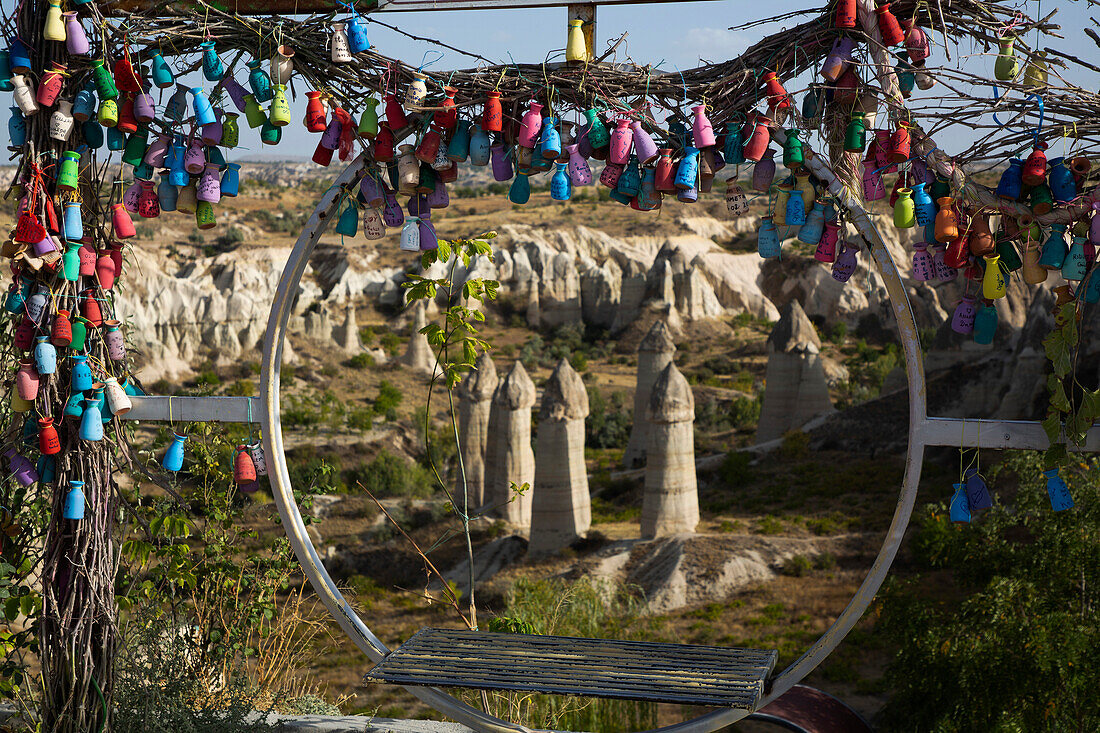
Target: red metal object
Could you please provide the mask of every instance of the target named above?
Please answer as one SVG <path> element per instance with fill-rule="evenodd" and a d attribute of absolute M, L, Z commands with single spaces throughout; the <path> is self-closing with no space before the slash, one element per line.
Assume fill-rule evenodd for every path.
<path fill-rule="evenodd" d="M 799 733 L 872 733 L 872 728 L 857 712 L 838 699 L 820 690 L 804 685 L 796 685 L 776 700 L 750 715 L 749 719 L 774 723 Z"/>

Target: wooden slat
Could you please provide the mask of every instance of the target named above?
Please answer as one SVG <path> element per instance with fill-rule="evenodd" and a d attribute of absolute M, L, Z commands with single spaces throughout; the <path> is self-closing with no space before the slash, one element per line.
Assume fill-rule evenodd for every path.
<path fill-rule="evenodd" d="M 763 691 L 764 683 L 776 663 L 777 651 L 517 634 L 507 634 L 445 629 L 423 629 L 374 667 L 365 677 L 366 682 L 534 692 L 749 709 L 754 709 Z"/>

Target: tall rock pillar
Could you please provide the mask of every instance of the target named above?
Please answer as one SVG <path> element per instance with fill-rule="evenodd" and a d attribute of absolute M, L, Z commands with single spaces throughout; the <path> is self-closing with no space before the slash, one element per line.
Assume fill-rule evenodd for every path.
<path fill-rule="evenodd" d="M 537 433 L 535 479 L 538 491 L 533 494 L 529 552 L 533 554 L 552 552 L 566 546 L 586 534 L 591 524 L 591 507 L 584 452 L 585 438 L 585 419 L 589 412 L 588 396 L 583 380 L 564 358 L 559 361 L 544 388 Z"/>
<path fill-rule="evenodd" d="M 475 370 L 468 373 L 457 389 L 459 400 L 458 413 L 461 454 L 465 471 L 468 505 L 471 511 L 483 506 L 486 471 L 486 450 L 489 433 L 489 422 L 492 398 L 499 381 L 494 363 L 488 353 L 484 352 L 478 357 Z M 457 487 L 457 495 L 461 498 L 462 484 Z"/>
<path fill-rule="evenodd" d="M 649 425 L 646 415 L 653 386 L 661 372 L 672 362 L 675 348 L 670 331 L 663 320 L 657 320 L 639 345 L 637 356 L 637 372 L 634 402 L 633 420 L 631 434 L 623 456 L 623 465 L 629 468 L 641 467 L 645 462 Z"/>
<path fill-rule="evenodd" d="M 690 386 L 674 364 L 669 363 L 659 375 L 653 387 L 647 411 L 649 426 L 641 523 L 641 534 L 644 539 L 694 532 L 699 519 L 698 499 L 693 436 L 694 400 Z"/>
<path fill-rule="evenodd" d="M 813 417 L 833 410 L 820 353 L 821 343 L 813 325 L 798 302 L 793 300 L 781 310 L 781 317 L 767 340 L 768 360 L 766 374 L 766 383 L 755 442 L 761 443 L 780 438 L 788 431 L 800 428 Z"/>
<path fill-rule="evenodd" d="M 515 527 L 525 528 L 530 526 L 535 467 L 531 439 L 531 410 L 536 398 L 535 386 L 520 361 L 516 361 L 507 375 L 499 383 L 494 393 L 490 415 L 486 468 L 485 503 L 490 509 L 490 514 L 506 520 Z M 512 498 L 511 483 L 520 485 L 528 483 L 533 485 L 524 495 Z"/>

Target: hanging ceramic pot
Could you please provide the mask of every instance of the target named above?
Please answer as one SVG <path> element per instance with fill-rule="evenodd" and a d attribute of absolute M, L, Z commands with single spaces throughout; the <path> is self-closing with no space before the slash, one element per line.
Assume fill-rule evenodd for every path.
<path fill-rule="evenodd" d="M 983 257 L 995 251 L 995 243 L 989 225 L 987 215 L 977 211 L 971 218 L 971 227 L 969 233 L 969 246 L 971 254 L 979 257 Z"/>
<path fill-rule="evenodd" d="M 329 41 L 331 62 L 339 64 L 348 63 L 354 60 L 350 48 L 345 23 L 341 22 L 333 22 L 330 27 L 331 31 Z M 410 102 L 407 97 L 406 104 L 417 104 L 420 102 Z"/>
<path fill-rule="evenodd" d="M 912 190 L 908 188 L 901 188 L 898 192 L 898 198 L 894 208 L 894 224 L 896 228 L 911 228 L 916 225 L 915 212 L 915 207 L 912 198 Z"/>
<path fill-rule="evenodd" d="M 551 116 L 544 119 L 542 123 L 542 129 L 540 135 L 539 150 L 541 157 L 547 160 L 555 160 L 561 155 L 561 143 L 560 136 L 557 130 L 557 125 L 558 121 L 556 117 Z"/>
<path fill-rule="evenodd" d="M 834 280 L 844 283 L 848 282 L 854 274 L 858 265 L 857 257 L 860 247 L 856 244 L 846 241 L 841 244 L 840 252 L 837 255 L 832 267 L 831 274 Z"/>
<path fill-rule="evenodd" d="M 814 259 L 820 262 L 827 263 L 832 263 L 836 260 L 837 252 L 837 246 L 839 238 L 839 222 L 835 221 L 825 221 L 822 236 L 814 253 Z"/>
<path fill-rule="evenodd" d="M 769 107 L 770 110 L 787 109 L 791 106 L 787 97 L 787 93 L 782 83 L 778 80 L 776 72 L 769 71 L 763 74 L 762 78 Z M 699 107 L 694 107 L 693 111 L 701 109 Z"/>
<path fill-rule="evenodd" d="M 513 175 L 513 166 L 508 152 L 503 145 L 495 145 L 491 147 L 491 158 L 494 180 L 501 182 L 506 181 L 511 179 Z"/>
<path fill-rule="evenodd" d="M 819 243 L 823 235 L 825 214 L 823 202 L 818 201 L 813 204 L 811 209 L 806 213 L 805 222 L 800 228 L 797 237 L 800 242 L 815 246 Z M 789 215 L 787 220 L 790 221 Z"/>
<path fill-rule="evenodd" d="M 866 145 L 866 126 L 863 114 L 853 113 L 847 126 L 845 136 L 844 149 L 846 152 L 862 154 Z"/>
<path fill-rule="evenodd" d="M 217 82 L 221 80 L 225 73 L 224 65 L 217 54 L 214 41 L 208 39 L 200 44 L 203 74 L 207 81 L 213 82 Z"/>
<path fill-rule="evenodd" d="M 190 91 L 192 95 L 192 105 L 197 124 L 201 126 L 213 123 L 215 119 L 212 106 L 208 98 L 201 87 L 192 87 Z"/>
<path fill-rule="evenodd" d="M 595 109 L 590 108 L 585 110 L 584 114 L 588 122 L 587 139 L 592 149 L 594 154 L 609 145 L 610 141 L 610 136 L 604 123 L 597 113 Z"/>
<path fill-rule="evenodd" d="M 905 41 L 905 36 L 897 19 L 890 10 L 890 3 L 887 2 L 877 6 L 875 10 L 878 26 L 881 34 L 883 45 L 890 47 L 900 45 Z"/>
<path fill-rule="evenodd" d="M 1062 224 L 1056 224 L 1051 226 L 1050 234 L 1043 246 L 1039 264 L 1047 270 L 1061 270 L 1066 260 L 1067 254 L 1067 247 L 1065 239 L 1066 226 Z"/>
<path fill-rule="evenodd" d="M 665 148 L 660 150 L 658 161 L 655 170 L 655 188 L 658 192 L 665 193 L 675 193 L 677 189 L 674 183 L 675 175 L 675 168 L 671 158 L 671 149 Z"/>
<path fill-rule="evenodd" d="M 271 59 L 270 64 L 270 79 L 272 83 L 287 85 L 293 72 L 294 64 L 293 59 L 295 54 L 294 50 L 290 46 L 284 45 L 280 45 Z"/>
<path fill-rule="evenodd" d="M 50 70 L 43 75 L 38 87 L 36 97 L 37 103 L 43 107 L 52 107 L 58 98 L 63 87 L 67 73 L 67 65 L 54 61 Z"/>
<path fill-rule="evenodd" d="M 1006 287 L 1004 275 L 1000 263 L 1000 257 L 996 254 L 984 255 L 985 268 L 982 285 L 983 297 L 989 300 L 1005 297 L 1006 293 Z"/>
<path fill-rule="evenodd" d="M 856 0 L 837 0 L 834 18 L 834 27 L 840 29 L 852 29 L 856 27 L 857 20 L 856 7 Z"/>
<path fill-rule="evenodd" d="M 58 108 L 51 114 L 49 129 L 49 134 L 52 139 L 61 142 L 67 142 L 74 126 L 74 119 L 72 115 L 72 102 L 65 100 L 58 101 Z"/>
<path fill-rule="evenodd" d="M 740 126 L 731 122 L 726 124 L 725 139 L 723 149 L 723 154 L 727 164 L 738 165 L 745 162 L 742 132 Z"/>
<path fill-rule="evenodd" d="M 369 50 L 371 45 L 368 39 L 365 24 L 358 15 L 352 15 L 348 21 L 346 29 L 347 39 L 351 53 L 356 54 Z"/>
<path fill-rule="evenodd" d="M 414 72 L 413 79 L 408 85 L 404 99 L 404 106 L 411 108 L 420 106 L 425 100 L 427 96 L 426 75 L 419 72 Z"/>
<path fill-rule="evenodd" d="M 974 323 L 973 334 L 975 343 L 986 345 L 991 344 L 995 335 L 998 323 L 998 316 L 996 308 L 990 300 L 983 300 L 983 304 L 974 318 Z"/>
<path fill-rule="evenodd" d="M 1085 238 L 1078 236 L 1074 236 L 1060 272 L 1065 280 L 1078 282 L 1084 280 L 1089 265 L 1085 250 Z"/>
<path fill-rule="evenodd" d="M 1040 141 L 1035 146 L 1031 154 L 1029 155 L 1022 168 L 1021 177 L 1024 184 L 1030 186 L 1037 186 L 1043 184 L 1046 180 L 1046 173 L 1047 161 L 1045 153 L 1047 146 L 1046 142 Z"/>
<path fill-rule="evenodd" d="M 751 120 L 752 132 L 744 147 L 743 153 L 746 160 L 756 162 L 760 162 L 770 142 L 770 134 L 768 129 L 772 120 L 762 115 L 757 115 Z"/>
<path fill-rule="evenodd" d="M 924 61 L 931 56 L 931 44 L 926 32 L 911 20 L 900 21 L 904 35 L 905 47 L 910 59 L 917 63 Z"/>
<path fill-rule="evenodd" d="M 358 129 L 359 136 L 368 140 L 373 140 L 379 132 L 379 119 L 377 109 L 379 103 L 378 99 L 369 96 L 364 102 L 364 109 Z"/>
<path fill-rule="evenodd" d="M 738 218 L 747 214 L 749 210 L 749 203 L 746 195 L 744 191 L 734 178 L 727 179 L 725 198 L 727 209 L 733 218 Z"/>
<path fill-rule="evenodd" d="M 47 41 L 64 41 L 66 36 L 65 29 L 65 19 L 62 13 L 61 2 L 51 2 L 49 7 L 46 10 L 46 20 L 42 30 L 42 37 Z"/>
<path fill-rule="evenodd" d="M 958 217 L 954 210 L 954 200 L 950 197 L 945 196 L 938 200 L 939 211 L 937 213 L 935 223 L 935 240 L 942 242 L 950 242 L 959 237 L 958 224 Z"/>
<path fill-rule="evenodd" d="M 692 108 L 693 115 L 692 126 L 692 135 L 694 143 L 694 147 L 701 149 L 715 145 L 716 140 L 712 125 L 705 113 L 706 109 L 705 105 L 699 105 Z"/>
<path fill-rule="evenodd" d="M 776 165 L 773 158 L 774 152 L 771 148 L 767 148 L 764 152 L 759 160 L 754 167 L 752 177 L 752 185 L 754 190 L 763 193 L 767 193 L 770 188 L 776 172 Z"/>
<path fill-rule="evenodd" d="M 291 120 L 291 114 L 288 102 L 286 96 L 286 85 L 278 84 L 274 86 L 274 92 L 270 108 L 268 117 L 272 125 L 279 127 L 287 126 Z"/>
<path fill-rule="evenodd" d="M 764 216 L 761 220 L 761 225 L 758 231 L 758 253 L 761 258 L 768 259 L 780 257 L 781 251 L 781 245 L 779 235 L 771 216 Z"/>
<path fill-rule="evenodd" d="M 1015 55 L 1014 48 L 1015 37 L 1011 36 L 1004 36 L 998 40 L 999 50 L 997 58 L 995 62 L 994 73 L 995 78 L 1000 81 L 1009 81 L 1014 79 L 1019 71 L 1019 62 Z"/>
<path fill-rule="evenodd" d="M 533 149 L 542 129 L 542 114 L 541 116 L 542 105 L 532 101 L 529 106 L 528 110 L 523 115 L 517 139 L 517 144 L 523 148 Z"/>
<path fill-rule="evenodd" d="M 187 436 L 176 433 L 173 438 L 162 460 L 162 465 L 164 469 L 170 472 L 177 472 L 181 470 L 183 466 L 184 454 L 184 444 Z"/>
<path fill-rule="evenodd" d="M 823 78 L 830 82 L 836 82 L 852 62 L 852 53 L 855 47 L 855 43 L 849 36 L 840 36 L 835 40 L 831 49 L 822 65 L 820 73 Z"/>
<path fill-rule="evenodd" d="M 689 146 L 684 148 L 684 156 L 680 162 L 674 181 L 675 187 L 680 190 L 694 189 L 696 183 L 699 167 L 699 149 Z"/>
<path fill-rule="evenodd" d="M 25 117 L 29 117 L 37 113 L 39 109 L 31 82 L 21 75 L 13 75 L 12 80 L 14 87 L 13 96 L 17 106 Z"/>
<path fill-rule="evenodd" d="M 935 276 L 934 262 L 932 256 L 927 250 L 927 245 L 922 242 L 917 242 L 913 244 L 914 250 L 912 265 L 913 278 L 918 281 L 925 282 L 933 280 Z"/>
<path fill-rule="evenodd" d="M 38 393 L 40 380 L 38 372 L 35 369 L 34 361 L 29 359 L 21 361 L 15 377 L 15 385 L 17 392 L 21 398 L 29 402 L 34 402 Z"/>
<path fill-rule="evenodd" d="M 1054 200 L 1060 203 L 1068 203 L 1077 197 L 1077 184 L 1072 172 L 1066 166 L 1063 158 L 1059 157 L 1050 160 L 1050 169 L 1048 183 Z M 997 191 L 1000 193 L 1000 186 Z"/>
<path fill-rule="evenodd" d="M 573 18 L 568 21 L 566 52 L 566 57 L 567 63 L 572 63 L 576 64 L 589 62 L 591 58 L 587 45 L 583 28 L 584 20 L 580 18 Z"/>

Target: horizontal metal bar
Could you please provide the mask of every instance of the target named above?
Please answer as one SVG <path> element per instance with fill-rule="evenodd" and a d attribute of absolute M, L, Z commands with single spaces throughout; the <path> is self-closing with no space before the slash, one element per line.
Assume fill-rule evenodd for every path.
<path fill-rule="evenodd" d="M 120 418 L 127 420 L 198 422 L 208 421 L 213 422 L 262 423 L 262 408 L 259 398 L 243 396 L 211 396 L 201 397 L 169 396 L 135 396 L 130 398 L 134 407 Z"/>
<path fill-rule="evenodd" d="M 1034 421 L 1006 421 L 931 417 L 924 420 L 918 427 L 916 438 L 926 446 L 944 446 L 973 448 L 1046 450 L 1050 443 L 1041 423 Z M 1069 446 L 1071 450 L 1086 452 L 1100 452 L 1100 427 L 1094 427 L 1088 432 L 1085 443 L 1080 447 Z"/>

